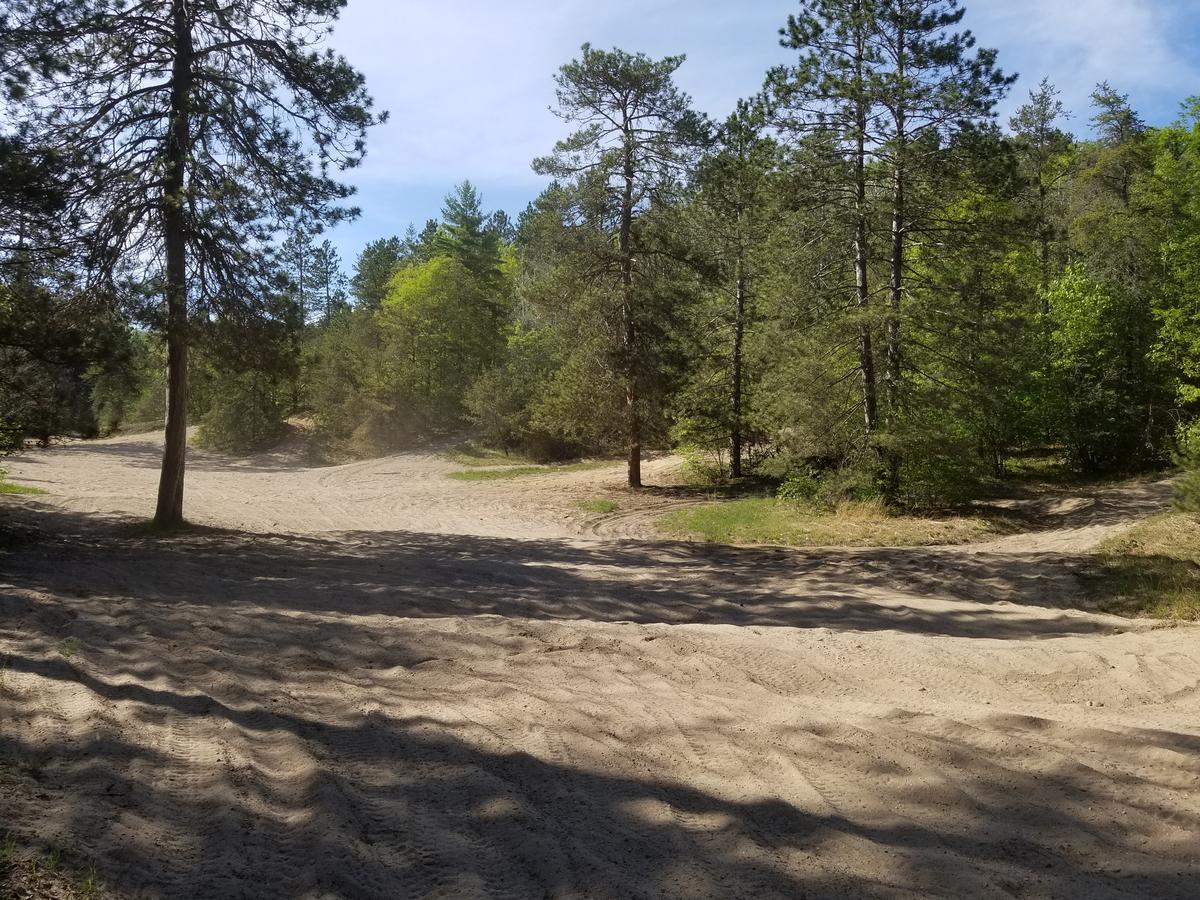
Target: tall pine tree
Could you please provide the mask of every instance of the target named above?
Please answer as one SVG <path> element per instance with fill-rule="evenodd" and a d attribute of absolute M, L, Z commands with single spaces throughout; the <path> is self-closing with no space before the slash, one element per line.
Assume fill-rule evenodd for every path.
<path fill-rule="evenodd" d="M 110 275 L 123 267 L 158 285 L 162 303 L 147 319 L 167 338 L 169 392 L 166 437 L 155 519 L 161 527 L 182 522 L 187 420 L 187 359 L 194 321 L 214 317 L 260 316 L 271 276 L 264 249 L 286 223 L 302 219 L 325 224 L 351 214 L 341 204 L 352 192 L 328 173 L 361 160 L 366 129 L 376 121 L 362 78 L 345 60 L 321 48 L 345 0 L 169 0 L 156 4 L 120 4 L 97 0 L 33 0 L 9 16 L 7 42 L 19 57 L 35 63 L 51 55 L 71 77 L 40 77 L 36 64 L 28 81 L 29 114 L 52 145 L 81 152 L 92 162 L 89 174 L 75 182 L 68 201 L 91 223 L 92 271 Z"/>
<path fill-rule="evenodd" d="M 677 185 L 704 134 L 703 120 L 691 110 L 690 98 L 676 87 L 673 77 L 685 57 L 672 55 L 659 60 L 618 50 L 603 51 L 584 44 L 580 58 L 563 66 L 557 76 L 558 115 L 578 129 L 557 144 L 552 154 L 534 161 L 535 170 L 570 183 L 589 198 L 590 224 L 611 238 L 611 248 L 594 261 L 595 278 L 616 296 L 617 324 L 614 352 L 625 390 L 625 426 L 628 454 L 628 484 L 640 488 L 643 429 L 643 389 L 653 342 L 647 338 L 659 324 L 648 320 L 655 315 L 641 281 L 648 250 L 637 220 Z"/>

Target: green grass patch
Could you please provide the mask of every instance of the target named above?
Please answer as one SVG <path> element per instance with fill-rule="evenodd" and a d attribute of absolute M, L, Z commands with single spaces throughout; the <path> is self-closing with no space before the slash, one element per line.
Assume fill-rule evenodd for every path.
<path fill-rule="evenodd" d="M 576 502 L 576 507 L 585 512 L 603 514 L 615 512 L 620 508 L 618 503 L 612 500 L 606 499 L 593 499 L 591 500 L 580 500 Z"/>
<path fill-rule="evenodd" d="M 0 481 L 0 494 L 25 495 L 43 495 L 49 492 L 37 487 Z"/>
<path fill-rule="evenodd" d="M 822 510 L 796 503 L 769 498 L 753 498 L 718 502 L 677 510 L 660 519 L 659 528 L 669 534 L 693 537 L 711 542 L 735 544 L 767 544 L 799 546 L 920 546 L 963 543 L 985 538 L 998 532 L 995 523 L 983 518 L 958 516 L 930 518 L 889 514 L 881 505 L 869 503 L 843 503 L 833 510 Z"/>
<path fill-rule="evenodd" d="M 455 480 L 472 481 L 507 479 L 535 475 L 556 474 L 575 471 L 583 471 L 607 467 L 612 463 L 601 461 L 592 461 L 557 465 L 528 465 L 497 468 L 480 468 L 456 471 L 448 473 L 448 477 Z"/>
<path fill-rule="evenodd" d="M 1142 616 L 1189 621 L 1200 621 L 1200 517 L 1183 513 L 1164 513 L 1151 517 L 1125 533 L 1102 542 L 1097 551 L 1098 569 L 1085 575 L 1085 580 L 1096 603 L 1104 611 L 1126 616 Z"/>

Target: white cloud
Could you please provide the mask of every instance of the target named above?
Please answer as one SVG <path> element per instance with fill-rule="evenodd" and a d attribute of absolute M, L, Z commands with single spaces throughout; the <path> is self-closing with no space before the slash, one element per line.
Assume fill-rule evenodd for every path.
<path fill-rule="evenodd" d="M 1116 89 L 1131 94 L 1131 100 L 1153 120 L 1172 113 L 1178 101 L 1195 91 L 1200 79 L 1192 54 L 1185 54 L 1186 42 L 1178 39 L 1189 27 L 1195 29 L 1195 11 L 1189 23 L 1184 14 L 1184 4 L 1159 0 L 990 0 L 968 4 L 968 23 L 984 45 L 998 47 L 1002 67 L 1022 73 L 1013 101 L 1020 102 L 1042 77 L 1049 77 L 1062 92 L 1064 101 L 1073 114 L 1073 129 L 1086 131 L 1090 92 L 1099 81 L 1108 80 Z"/>

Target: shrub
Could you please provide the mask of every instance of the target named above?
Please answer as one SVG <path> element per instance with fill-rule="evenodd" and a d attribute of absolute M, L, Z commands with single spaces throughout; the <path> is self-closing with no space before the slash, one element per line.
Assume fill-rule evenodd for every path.
<path fill-rule="evenodd" d="M 1200 513 L 1200 420 L 1180 427 L 1176 439 L 1177 450 L 1175 457 L 1175 462 L 1184 469 L 1184 473 L 1176 485 L 1174 503 L 1179 510 L 1195 514 Z"/>
<path fill-rule="evenodd" d="M 878 461 L 872 454 L 860 454 L 848 458 L 839 465 L 823 470 L 811 464 L 787 474 L 776 495 L 778 500 L 825 510 L 835 510 L 848 504 L 881 504 L 883 495 Z"/>
<path fill-rule="evenodd" d="M 978 453 L 975 439 L 967 424 L 959 420 L 948 418 L 944 420 L 935 419 L 920 423 L 901 436 L 902 459 L 898 494 L 894 499 L 907 507 L 922 508 L 958 503 L 978 495 L 989 474 L 988 462 Z"/>
<path fill-rule="evenodd" d="M 821 488 L 821 481 L 811 468 L 788 475 L 777 491 L 777 500 L 800 503 L 811 503 L 815 501 Z"/>
<path fill-rule="evenodd" d="M 361 458 L 377 457 L 415 445 L 423 438 L 435 430 L 435 425 L 427 418 L 411 410 L 406 414 L 388 406 L 364 404 L 363 418 L 351 431 L 344 448 L 353 456 Z"/>
<path fill-rule="evenodd" d="M 20 429 L 16 424 L 8 421 L 0 413 L 0 456 L 17 451 L 22 447 L 23 441 Z"/>
<path fill-rule="evenodd" d="M 271 377 L 259 372 L 224 373 L 216 379 L 212 387 L 211 404 L 200 420 L 199 443 L 206 448 L 233 453 L 246 453 L 261 449 L 278 441 L 286 431 L 285 419 L 287 404 L 280 385 Z"/>
<path fill-rule="evenodd" d="M 695 445 L 685 445 L 675 450 L 684 459 L 683 474 L 688 481 L 706 485 L 717 485 L 725 482 L 728 470 L 724 454 L 720 449 L 709 449 Z"/>
<path fill-rule="evenodd" d="M 871 502 L 879 500 L 883 495 L 880 473 L 877 460 L 870 454 L 851 458 L 842 465 L 825 473 L 821 479 L 815 499 L 820 505 L 832 508 L 846 502 Z"/>

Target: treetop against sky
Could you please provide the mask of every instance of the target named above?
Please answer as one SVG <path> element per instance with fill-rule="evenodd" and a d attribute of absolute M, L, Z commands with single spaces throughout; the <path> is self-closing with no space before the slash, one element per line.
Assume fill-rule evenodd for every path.
<path fill-rule="evenodd" d="M 793 53 L 778 46 L 778 30 L 799 5 L 793 0 L 754 0 L 733 5 L 719 0 L 618 0 L 600 5 L 586 0 L 519 0 L 498 4 L 467 0 L 409 5 L 399 16 L 393 0 L 350 0 L 334 35 L 334 44 L 363 72 L 379 107 L 393 113 L 389 123 L 372 131 L 367 162 L 348 179 L 357 185 L 362 217 L 332 233 L 344 258 L 353 259 L 365 242 L 435 217 L 450 186 L 468 177 L 481 189 L 487 208 L 504 208 L 514 215 L 545 185 L 529 164 L 564 134 L 563 125 L 548 111 L 555 101 L 553 75 L 561 64 L 578 55 L 581 43 L 645 52 L 653 57 L 685 52 L 688 58 L 676 77 L 699 109 L 720 120 L 739 99 L 758 91 L 768 66 L 789 60 Z M 968 0 L 964 26 L 974 31 L 982 45 L 999 48 L 999 65 L 1022 76 L 999 112 L 1003 122 L 1044 76 L 1059 86 L 1074 132 L 1087 133 L 1090 91 L 1105 78 L 1125 93 L 1150 125 L 1174 121 L 1181 98 L 1200 92 L 1200 62 L 1191 49 L 1200 45 L 1200 6 L 1190 0 Z"/>

